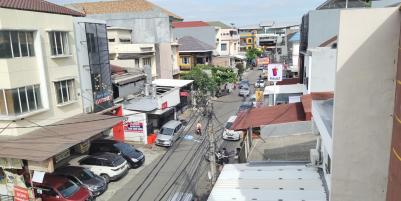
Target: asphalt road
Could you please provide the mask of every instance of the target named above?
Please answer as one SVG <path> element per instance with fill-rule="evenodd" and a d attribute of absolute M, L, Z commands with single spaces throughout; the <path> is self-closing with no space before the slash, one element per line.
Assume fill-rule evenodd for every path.
<path fill-rule="evenodd" d="M 137 201 L 168 200 L 183 200 L 182 192 L 193 192 L 203 200 L 206 199 L 211 187 L 208 178 L 209 163 L 205 159 L 205 154 L 208 150 L 209 145 L 208 141 L 204 136 L 200 137 L 194 134 L 196 122 L 202 119 L 203 125 L 207 125 L 207 119 L 200 115 L 194 114 L 189 115 L 191 120 L 182 133 L 182 138 L 178 141 L 162 156 L 137 175 L 134 179 L 124 186 L 113 196 L 113 200 L 117 200 L 121 201 L 128 200 Z M 214 104 L 214 110 L 218 121 L 214 121 L 213 128 L 216 133 L 216 143 L 219 148 L 226 147 L 228 151 L 235 151 L 235 148 L 239 147 L 239 142 L 228 142 L 221 139 L 222 133 L 222 127 L 226 120 L 232 115 L 236 114 L 243 98 L 238 96 L 238 89 L 231 94 L 220 98 Z M 253 70 L 244 73 L 243 79 L 249 79 L 252 85 L 254 84 L 261 71 Z M 254 91 L 252 86 L 251 95 Z"/>

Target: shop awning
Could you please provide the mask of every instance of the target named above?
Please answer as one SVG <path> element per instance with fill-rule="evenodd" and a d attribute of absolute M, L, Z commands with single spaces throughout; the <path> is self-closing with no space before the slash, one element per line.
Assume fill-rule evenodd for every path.
<path fill-rule="evenodd" d="M 0 138 L 0 158 L 5 158 L 22 159 L 40 162 L 48 159 L 75 145 L 85 141 L 98 134 L 114 126 L 122 120 L 122 117 L 96 114 L 80 114 L 64 120 L 48 125 L 40 127 L 29 133 L 16 137 L 8 137 Z"/>
<path fill-rule="evenodd" d="M 237 130 L 242 130 L 247 129 L 251 127 L 256 128 L 254 127 L 259 127 L 265 125 L 283 123 L 293 122 L 300 121 L 305 121 L 305 114 L 302 103 L 293 103 L 291 104 L 284 104 L 275 106 L 258 108 L 253 108 L 239 113 L 237 117 L 232 126 L 232 129 Z"/>

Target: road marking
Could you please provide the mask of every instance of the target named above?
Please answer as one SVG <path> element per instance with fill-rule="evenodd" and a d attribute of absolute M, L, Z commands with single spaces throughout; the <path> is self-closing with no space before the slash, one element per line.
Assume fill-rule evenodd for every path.
<path fill-rule="evenodd" d="M 398 159 L 400 161 L 401 161 L 401 157 L 397 152 L 393 146 L 393 152 Z"/>

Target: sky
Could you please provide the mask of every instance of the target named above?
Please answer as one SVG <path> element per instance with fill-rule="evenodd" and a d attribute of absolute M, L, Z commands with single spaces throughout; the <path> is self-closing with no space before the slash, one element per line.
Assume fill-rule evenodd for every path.
<path fill-rule="evenodd" d="M 251 1 L 247 0 L 149 0 L 152 2 L 182 17 L 186 21 L 198 20 L 205 21 L 221 21 L 228 24 L 233 23 L 238 26 L 258 24 L 263 21 L 290 22 L 298 22 L 300 23 L 302 15 L 315 8 L 326 0 L 255 0 Z M 47 0 L 54 3 L 63 4 L 81 2 L 88 2 L 99 1 L 97 0 Z"/>

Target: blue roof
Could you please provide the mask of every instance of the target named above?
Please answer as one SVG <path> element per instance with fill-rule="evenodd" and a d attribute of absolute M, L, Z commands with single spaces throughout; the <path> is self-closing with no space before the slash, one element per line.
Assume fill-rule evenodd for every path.
<path fill-rule="evenodd" d="M 289 40 L 291 42 L 295 42 L 300 41 L 300 32 L 298 32 L 294 34 Z"/>

